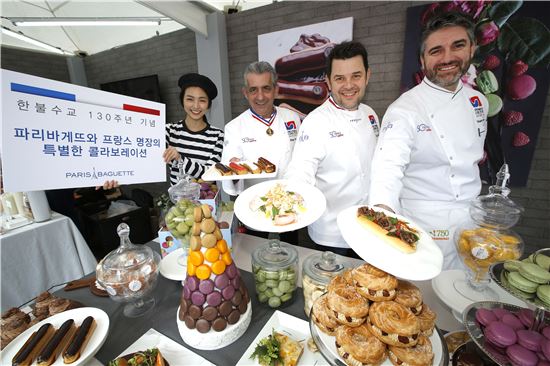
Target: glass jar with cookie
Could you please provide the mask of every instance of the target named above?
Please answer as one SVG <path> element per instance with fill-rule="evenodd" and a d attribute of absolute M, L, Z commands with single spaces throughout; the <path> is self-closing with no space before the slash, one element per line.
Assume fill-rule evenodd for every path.
<path fill-rule="evenodd" d="M 510 189 L 505 185 L 510 177 L 506 163 L 497 174 L 497 183 L 489 188 L 489 194 L 480 196 L 472 201 L 469 210 L 471 221 L 455 232 L 455 243 L 459 255 L 467 270 L 467 281 L 456 281 L 455 286 L 462 295 L 472 299 L 486 300 L 490 299 L 497 300 L 498 296 L 491 288 L 487 287 L 490 281 L 489 268 L 493 263 L 509 260 L 519 259 L 523 253 L 524 243 L 520 236 L 510 229 L 518 222 L 524 209 L 508 197 Z"/>

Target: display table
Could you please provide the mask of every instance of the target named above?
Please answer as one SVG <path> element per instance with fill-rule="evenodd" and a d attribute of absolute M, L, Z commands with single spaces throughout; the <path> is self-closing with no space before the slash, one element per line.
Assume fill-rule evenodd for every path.
<path fill-rule="evenodd" d="M 35 223 L 12 230 L 0 236 L 1 266 L 1 306 L 2 312 L 10 308 L 27 302 L 54 285 L 77 279 L 95 270 L 96 260 L 83 237 L 73 222 L 68 217 L 54 212 L 50 220 L 39 223 Z"/>
<path fill-rule="evenodd" d="M 184 345 L 178 330 L 176 320 L 182 289 L 181 282 L 169 280 L 159 275 L 158 284 L 153 293 L 157 303 L 153 310 L 140 318 L 126 318 L 122 313 L 124 304 L 114 302 L 110 299 L 95 296 L 86 288 L 69 292 L 59 291 L 58 296 L 77 300 L 88 306 L 101 308 L 108 314 L 111 322 L 108 336 L 104 344 L 95 357 L 104 364 L 116 357 L 151 328 Z M 255 295 L 253 276 L 250 272 L 251 268 L 251 253 L 255 247 L 261 244 L 265 239 L 243 234 L 234 234 L 233 239 L 233 258 L 241 271 L 241 275 L 250 293 L 252 302 L 252 319 L 249 327 L 242 337 L 232 344 L 219 350 L 213 351 L 203 351 L 194 349 L 186 345 L 190 349 L 216 365 L 235 365 L 259 332 L 275 311 L 264 304 L 260 304 Z M 442 329 L 451 330 L 462 328 L 460 324 L 454 319 L 449 310 L 440 305 L 428 281 L 415 283 L 422 288 L 425 301 L 438 313 L 437 325 Z M 299 288 L 292 302 L 278 310 L 305 320 L 303 292 Z M 301 262 L 309 255 L 316 251 L 306 248 L 296 247 L 299 253 Z M 147 244 L 156 251 L 160 251 L 159 243 L 153 241 Z M 361 264 L 358 259 L 356 264 Z"/>

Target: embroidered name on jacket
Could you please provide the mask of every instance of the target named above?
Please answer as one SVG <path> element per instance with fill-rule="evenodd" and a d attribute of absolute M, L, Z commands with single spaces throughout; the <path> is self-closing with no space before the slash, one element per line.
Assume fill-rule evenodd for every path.
<path fill-rule="evenodd" d="M 256 139 L 254 138 L 248 137 L 244 137 L 243 139 L 242 137 L 242 142 L 245 143 L 251 143 L 256 142 Z"/>
<path fill-rule="evenodd" d="M 429 126 L 423 123 L 422 123 L 418 125 L 417 126 L 417 132 L 431 132 L 432 130 Z"/>
<path fill-rule="evenodd" d="M 336 138 L 343 137 L 343 133 L 342 133 L 339 131 L 330 131 L 329 134 L 331 138 Z"/>

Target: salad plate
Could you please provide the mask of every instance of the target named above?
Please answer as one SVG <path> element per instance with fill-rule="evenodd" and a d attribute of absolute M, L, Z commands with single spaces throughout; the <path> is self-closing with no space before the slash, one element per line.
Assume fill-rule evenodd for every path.
<path fill-rule="evenodd" d="M 254 230 L 266 232 L 284 232 L 296 230 L 307 226 L 314 222 L 322 215 L 326 208 L 326 199 L 320 190 L 313 186 L 305 183 L 289 180 L 272 180 L 257 184 L 247 189 L 239 195 L 235 202 L 235 213 L 240 221 Z"/>

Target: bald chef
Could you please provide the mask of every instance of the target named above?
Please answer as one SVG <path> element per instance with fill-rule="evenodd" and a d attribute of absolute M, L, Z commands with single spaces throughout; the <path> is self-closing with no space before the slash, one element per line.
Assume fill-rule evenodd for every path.
<path fill-rule="evenodd" d="M 483 149 L 486 133 L 488 104 L 486 98 L 480 93 L 463 85 L 460 79 L 468 69 L 475 50 L 473 22 L 462 14 L 448 12 L 430 19 L 422 33 L 420 54 L 422 67 L 426 76 L 420 84 L 404 94 L 391 105 L 384 116 L 380 135 L 373 159 L 369 203 L 373 205 L 377 204 L 401 213 L 417 223 L 433 237 L 441 248 L 444 256 L 444 269 L 461 268 L 454 242 L 453 235 L 458 225 L 469 218 L 468 211 L 469 202 L 479 195 L 481 187 L 478 164 L 483 156 Z"/>

